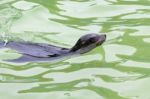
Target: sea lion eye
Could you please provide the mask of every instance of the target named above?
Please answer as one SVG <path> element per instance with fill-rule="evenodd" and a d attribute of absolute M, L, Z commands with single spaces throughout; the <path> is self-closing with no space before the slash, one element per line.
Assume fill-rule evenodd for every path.
<path fill-rule="evenodd" d="M 95 40 L 94 38 L 90 38 L 90 42 L 92 43 L 96 41 Z"/>

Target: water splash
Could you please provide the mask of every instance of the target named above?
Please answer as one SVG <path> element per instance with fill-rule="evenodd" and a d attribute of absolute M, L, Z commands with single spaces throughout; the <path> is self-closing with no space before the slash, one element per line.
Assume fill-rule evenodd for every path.
<path fill-rule="evenodd" d="M 15 8 L 10 5 L 3 5 L 1 6 L 0 7 L 0 20 L 1 18 L 0 23 L 0 39 L 1 41 L 5 41 L 5 45 L 8 41 L 8 40 L 12 38 L 11 29 L 11 27 L 14 21 L 15 20 L 21 17 L 22 14 L 20 10 L 19 12 L 19 10 Z"/>

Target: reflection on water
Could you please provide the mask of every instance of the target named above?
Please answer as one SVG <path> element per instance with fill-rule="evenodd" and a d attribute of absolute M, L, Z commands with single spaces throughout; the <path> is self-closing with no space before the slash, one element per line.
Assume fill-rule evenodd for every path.
<path fill-rule="evenodd" d="M 65 47 L 72 47 L 79 37 L 87 33 L 106 33 L 108 38 L 105 44 L 101 47 L 95 49 L 90 52 L 80 56 L 53 63 L 49 62 L 43 63 L 9 63 L 2 61 L 2 59 L 20 57 L 20 54 L 10 49 L 0 49 L 1 58 L 0 69 L 0 96 L 4 99 L 35 98 L 40 99 L 42 98 L 47 99 L 57 97 L 54 99 L 70 99 L 72 98 L 79 99 L 150 99 L 149 91 L 150 83 L 150 52 L 149 54 L 150 46 L 150 35 L 149 31 L 150 25 L 150 13 L 149 0 L 136 0 L 132 1 L 126 0 L 76 0 L 65 1 L 55 0 L 26 0 L 22 1 L 12 0 L 0 0 L 0 30 L 1 40 L 23 40 L 35 42 L 40 42 L 53 44 Z"/>

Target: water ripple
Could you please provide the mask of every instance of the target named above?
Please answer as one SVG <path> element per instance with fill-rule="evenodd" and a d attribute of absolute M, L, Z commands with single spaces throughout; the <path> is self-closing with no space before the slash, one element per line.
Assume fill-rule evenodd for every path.
<path fill-rule="evenodd" d="M 10 58 L 20 57 L 21 55 L 10 49 L 0 49 L 0 96 L 4 99 L 32 98 L 41 99 L 41 97 L 45 99 L 53 98 L 58 99 L 72 99 L 70 98 L 79 99 L 120 99 L 149 99 L 150 97 L 149 93 L 150 69 L 150 52 L 149 54 L 150 46 L 149 47 L 150 39 L 150 33 L 148 32 L 150 27 L 150 13 L 149 0 L 136 0 L 132 1 L 126 0 L 66 0 L 63 1 L 59 0 L 25 0 L 21 1 L 15 0 L 0 0 L 0 40 L 21 40 L 34 42 L 47 43 L 69 48 L 73 46 L 80 36 L 89 33 L 105 33 L 107 36 L 107 41 L 103 46 L 95 49 L 90 52 L 77 57 L 67 58 L 56 62 L 36 63 L 10 63 L 2 61 L 3 59 Z M 5 33 L 5 39 L 3 37 L 3 33 Z"/>

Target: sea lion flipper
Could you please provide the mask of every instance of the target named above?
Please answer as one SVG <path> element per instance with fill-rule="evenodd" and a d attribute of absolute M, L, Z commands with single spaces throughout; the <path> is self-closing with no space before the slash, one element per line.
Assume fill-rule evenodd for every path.
<path fill-rule="evenodd" d="M 16 59 L 5 60 L 5 61 L 10 62 L 18 62 L 16 63 L 27 62 L 35 60 L 34 59 L 34 57 L 28 55 L 24 55 Z"/>

